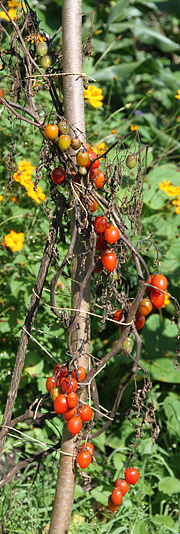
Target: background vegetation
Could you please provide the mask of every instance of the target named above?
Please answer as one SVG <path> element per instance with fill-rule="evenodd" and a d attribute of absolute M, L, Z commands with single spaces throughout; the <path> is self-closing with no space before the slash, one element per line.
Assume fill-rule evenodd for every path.
<path fill-rule="evenodd" d="M 145 239 L 151 235 L 159 251 L 161 270 L 168 279 L 168 291 L 180 301 L 180 233 L 180 171 L 178 167 L 180 154 L 180 21 L 180 7 L 176 1 L 125 0 L 106 2 L 86 0 L 83 4 L 83 41 L 86 51 L 83 70 L 90 78 L 90 85 L 96 85 L 103 90 L 103 106 L 95 108 L 86 100 L 87 141 L 96 146 L 103 143 L 108 146 L 121 136 L 136 128 L 139 134 L 143 157 L 144 188 L 141 238 Z M 171 319 L 175 314 L 175 303 L 171 300 L 161 312 L 155 311 L 147 320 L 141 334 L 143 344 L 141 365 L 149 371 L 153 382 L 152 397 L 156 407 L 156 419 L 161 431 L 153 449 L 150 429 L 143 425 L 143 433 L 134 446 L 135 463 L 140 472 L 140 480 L 114 516 L 107 509 L 107 498 L 127 455 L 134 443 L 134 425 L 138 426 L 135 409 L 131 407 L 133 384 L 129 383 L 121 409 L 121 414 L 103 435 L 93 441 L 96 446 L 96 464 L 91 465 L 84 476 L 79 475 L 70 532 L 127 534 L 161 533 L 179 533 L 180 455 L 179 451 L 180 431 L 179 415 L 180 405 L 179 385 L 180 376 L 173 363 L 177 348 L 177 324 Z M 19 161 L 30 161 L 32 167 L 37 168 L 37 154 L 41 147 L 42 139 L 31 125 L 10 121 L 6 110 L 1 106 L 0 125 L 1 150 L 0 169 L 1 221 L 0 225 L 1 293 L 0 307 L 1 375 L 0 407 L 2 415 L 17 350 L 22 326 L 40 263 L 42 246 L 45 242 L 48 231 L 47 213 L 40 197 L 32 198 L 26 194 L 28 189 L 13 179 L 9 188 L 8 181 L 17 170 Z M 59 452 L 54 452 L 36 472 L 32 467 L 24 470 L 20 485 L 18 475 L 10 485 L 3 487 L 1 502 L 2 532 L 15 533 L 46 533 L 51 512 Z M 35 399 L 46 392 L 45 383 L 54 366 L 50 354 L 58 361 L 66 360 L 66 336 L 48 309 L 48 284 L 54 270 L 52 265 L 46 282 L 47 298 L 45 292 L 35 321 L 32 334 L 40 345 L 30 340 L 20 388 L 14 411 L 14 417 L 24 412 Z M 14 450 L 21 457 L 56 442 L 62 430 L 62 420 L 57 418 L 43 425 L 22 423 L 7 438 L 1 472 L 14 461 Z M 122 377 L 128 373 L 128 360 L 124 354 L 119 364 L 118 355 L 99 376 L 100 402 L 108 410 L 112 404 L 116 382 L 116 371 L 121 365 Z M 36 3 L 36 13 L 45 32 L 52 36 L 61 24 L 61 0 Z M 111 346 L 118 337 L 117 328 L 107 321 L 100 332 L 96 317 L 92 322 L 92 353 L 101 358 L 104 350 Z M 70 274 L 66 268 L 57 289 L 57 304 L 59 308 L 68 307 Z M 12 230 L 24 233 L 24 247 L 18 252 L 12 252 L 3 239 Z M 156 252 L 154 248 L 142 240 L 141 250 L 151 273 L 155 270 Z M 37 104 L 51 113 L 50 96 L 40 88 L 37 94 Z M 130 265 L 126 277 L 128 281 L 130 298 L 134 296 L 137 283 L 134 267 Z M 59 258 L 63 257 L 69 242 L 69 223 L 65 220 L 65 243 L 56 245 Z M 1 86 L 9 99 L 12 84 L 3 78 L 3 58 L 1 58 Z M 46 168 L 42 172 L 41 188 L 50 202 Z M 92 21 L 92 11 L 95 11 L 92 36 L 90 42 L 91 54 L 88 58 L 87 41 Z M 8 44 L 8 21 L 0 18 L 7 31 L 3 46 Z M 49 410 L 49 396 L 44 398 L 43 411 Z M 147 168 L 145 168 L 145 152 L 148 144 Z M 57 49 L 61 42 L 61 35 L 56 40 Z M 97 290 L 95 275 L 92 291 Z M 128 419 L 122 415 L 131 409 Z M 137 378 L 141 385 L 142 376 L 140 372 Z M 133 171 L 129 176 L 130 184 L 133 179 Z M 36 171 L 31 170 L 32 180 Z"/>

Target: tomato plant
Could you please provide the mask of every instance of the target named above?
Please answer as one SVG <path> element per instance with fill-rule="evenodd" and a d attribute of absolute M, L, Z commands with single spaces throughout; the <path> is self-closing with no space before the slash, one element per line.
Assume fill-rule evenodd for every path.
<path fill-rule="evenodd" d="M 50 393 L 51 388 L 56 385 L 56 378 L 53 376 L 50 377 L 49 376 L 46 382 L 46 388 L 49 393 Z"/>
<path fill-rule="evenodd" d="M 89 161 L 89 156 L 87 151 L 83 150 L 79 150 L 79 151 L 76 156 L 76 160 L 77 164 L 81 167 L 86 167 Z"/>
<path fill-rule="evenodd" d="M 123 495 L 120 489 L 118 488 L 120 487 L 115 487 L 117 488 L 114 488 L 111 495 L 111 499 L 114 505 L 118 506 L 120 505 L 122 501 Z"/>
<path fill-rule="evenodd" d="M 89 160 L 86 166 L 87 166 L 88 169 L 90 166 L 91 165 L 91 171 L 98 168 L 99 166 L 99 159 L 95 159 L 97 160 L 93 162 L 94 159 L 97 158 L 97 154 L 91 150 L 88 151 L 89 156 Z M 90 164 L 92 163 L 92 165 Z"/>
<path fill-rule="evenodd" d="M 86 422 L 91 420 L 93 416 L 93 412 L 92 408 L 89 405 L 85 404 L 84 404 L 82 408 L 80 405 L 79 410 L 80 416 L 82 420 Z"/>
<path fill-rule="evenodd" d="M 160 290 L 166 291 L 168 282 L 166 277 L 165 276 L 161 274 L 158 274 L 154 276 L 152 283 L 153 287 L 157 290 L 159 289 Z"/>
<path fill-rule="evenodd" d="M 67 402 L 68 408 L 75 408 L 77 406 L 78 402 L 78 395 L 74 392 L 70 392 L 67 396 Z"/>
<path fill-rule="evenodd" d="M 84 367 L 80 366 L 77 370 L 78 372 L 80 382 L 83 382 L 86 376 L 86 372 L 84 368 Z M 78 377 L 75 370 L 72 370 L 71 374 L 73 378 L 76 378 L 74 379 L 78 380 Z"/>
<path fill-rule="evenodd" d="M 96 211 L 98 208 L 98 204 L 96 200 L 94 200 L 91 196 L 88 203 L 88 205 L 89 209 L 92 213 Z"/>
<path fill-rule="evenodd" d="M 91 453 L 87 450 L 83 450 L 79 452 L 76 459 L 77 463 L 81 469 L 84 469 L 88 467 L 91 462 L 91 457 L 92 459 Z"/>
<path fill-rule="evenodd" d="M 60 149 L 62 152 L 67 150 L 69 147 L 71 143 L 71 139 L 69 135 L 67 134 L 61 134 L 58 140 L 58 144 Z"/>
<path fill-rule="evenodd" d="M 59 130 L 58 126 L 55 124 L 49 124 L 45 126 L 44 134 L 47 140 L 48 139 L 53 140 L 58 136 Z"/>
<path fill-rule="evenodd" d="M 153 307 L 151 300 L 148 298 L 143 298 L 141 302 L 140 303 L 138 310 L 140 314 L 140 315 L 145 316 L 146 316 L 152 311 Z"/>
<path fill-rule="evenodd" d="M 123 496 L 124 495 L 129 491 L 129 486 L 128 482 L 124 479 L 119 478 L 115 483 L 115 487 L 120 489 L 120 490 Z"/>
<path fill-rule="evenodd" d="M 117 511 L 117 510 L 119 507 L 119 505 L 115 505 L 112 501 L 111 496 L 111 494 L 108 499 L 108 506 L 109 510 L 113 512 Z"/>
<path fill-rule="evenodd" d="M 65 413 L 67 410 L 68 409 L 67 400 L 66 396 L 62 394 L 60 394 L 55 400 L 54 405 L 54 409 L 58 415 Z"/>
<path fill-rule="evenodd" d="M 88 442 L 83 443 L 80 447 L 80 451 L 87 450 L 85 449 L 89 450 L 89 451 L 92 455 L 94 451 L 94 447 L 92 443 L 87 441 Z"/>
<path fill-rule="evenodd" d="M 164 303 L 165 297 L 164 293 L 155 290 L 151 290 L 150 294 L 150 298 L 152 303 L 154 307 L 161 308 Z"/>

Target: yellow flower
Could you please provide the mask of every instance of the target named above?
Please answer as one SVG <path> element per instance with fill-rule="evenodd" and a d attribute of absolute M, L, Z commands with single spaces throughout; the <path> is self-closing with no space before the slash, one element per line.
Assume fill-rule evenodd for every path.
<path fill-rule="evenodd" d="M 40 34 L 33 34 L 35 35 L 31 35 L 25 39 L 27 40 L 27 41 L 32 43 L 32 45 L 35 41 L 37 43 L 46 41 L 46 37 Z"/>
<path fill-rule="evenodd" d="M 0 196 L 0 201 L 4 200 L 3 199 L 3 196 L 1 194 Z"/>
<path fill-rule="evenodd" d="M 8 11 L 8 12 L 10 16 L 13 20 L 15 19 L 17 15 L 16 14 L 16 10 L 12 8 L 11 7 Z M 0 19 L 3 19 L 9 21 L 11 20 L 9 18 L 4 11 L 0 11 Z"/>
<path fill-rule="evenodd" d="M 7 2 L 9 7 L 12 8 L 13 8 L 17 7 L 21 9 L 23 7 L 25 7 L 25 4 L 20 2 L 17 0 L 8 0 L 8 2 Z"/>
<path fill-rule="evenodd" d="M 30 183 L 26 189 L 27 189 L 27 196 L 31 198 L 36 201 L 36 203 L 40 204 L 40 200 L 45 200 L 45 194 L 43 192 L 41 187 L 39 186 L 38 185 L 36 192 L 34 189 L 34 184 L 32 183 Z"/>
<path fill-rule="evenodd" d="M 177 92 L 179 94 L 175 95 L 175 99 L 176 98 L 180 100 L 180 89 L 178 89 Z"/>
<path fill-rule="evenodd" d="M 16 203 L 18 202 L 17 198 L 14 194 L 11 198 L 11 202 L 12 201 Z"/>
<path fill-rule="evenodd" d="M 102 142 L 97 145 L 93 145 L 93 151 L 97 154 L 103 154 L 107 148 L 107 147 L 104 142 Z"/>
<path fill-rule="evenodd" d="M 95 108 L 102 107 L 104 103 L 100 102 L 103 100 L 102 89 L 99 88 L 93 85 L 89 85 L 88 89 L 84 89 L 84 97 L 90 105 L 94 107 Z"/>
<path fill-rule="evenodd" d="M 138 130 L 138 125 L 135 125 L 131 124 L 130 126 L 130 130 L 133 131 Z"/>
<path fill-rule="evenodd" d="M 175 187 L 170 181 L 166 182 L 166 181 L 164 178 L 162 183 L 163 184 L 159 183 L 159 188 L 168 195 L 168 197 L 180 195 L 180 186 Z"/>
<path fill-rule="evenodd" d="M 24 237 L 24 233 L 20 232 L 21 233 L 16 233 L 15 231 L 11 230 L 10 233 L 5 236 L 4 237 L 4 242 L 6 246 L 10 248 L 13 252 L 21 250 L 23 247 Z"/>
<path fill-rule="evenodd" d="M 170 302 L 170 292 L 169 294 L 165 294 L 165 298 L 164 303 L 162 306 L 162 308 L 165 308 Z"/>
<path fill-rule="evenodd" d="M 175 210 L 177 215 L 178 213 L 180 216 L 180 197 L 179 195 L 177 199 L 172 201 L 172 204 L 177 206 L 176 210 Z"/>
<path fill-rule="evenodd" d="M 116 130 L 117 129 L 112 129 L 111 132 L 114 136 L 117 132 L 116 131 Z"/>

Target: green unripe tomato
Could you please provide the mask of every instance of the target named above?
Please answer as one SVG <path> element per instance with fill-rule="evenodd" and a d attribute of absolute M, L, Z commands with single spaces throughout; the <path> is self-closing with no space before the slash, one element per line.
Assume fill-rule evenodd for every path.
<path fill-rule="evenodd" d="M 130 153 L 126 159 L 126 165 L 129 169 L 133 169 L 136 166 L 137 162 L 137 157 L 135 155 L 131 154 Z"/>
<path fill-rule="evenodd" d="M 47 55 L 48 49 L 48 47 L 47 42 L 40 42 L 36 47 L 36 51 L 38 55 L 42 57 L 46 55 Z"/>
<path fill-rule="evenodd" d="M 49 67 L 50 69 L 50 67 L 52 63 L 52 61 L 49 55 L 44 55 L 41 59 L 41 65 L 46 71 Z"/>
<path fill-rule="evenodd" d="M 73 138 L 72 138 L 71 142 L 71 146 L 74 150 L 78 150 L 81 146 L 81 142 L 79 138 L 77 136 Z"/>
<path fill-rule="evenodd" d="M 131 337 L 127 337 L 123 344 L 123 348 L 129 352 L 130 353 L 132 352 L 133 348 L 133 341 Z"/>
<path fill-rule="evenodd" d="M 80 166 L 78 170 L 80 175 L 85 176 L 87 173 L 87 168 L 83 166 Z"/>
<path fill-rule="evenodd" d="M 67 134 L 69 131 L 69 126 L 65 120 L 60 120 L 62 121 L 59 121 L 58 125 L 60 133 L 63 134 Z"/>
<path fill-rule="evenodd" d="M 71 139 L 69 135 L 63 134 L 59 137 L 58 143 L 59 147 L 60 148 L 62 152 L 68 149 L 71 143 Z"/>

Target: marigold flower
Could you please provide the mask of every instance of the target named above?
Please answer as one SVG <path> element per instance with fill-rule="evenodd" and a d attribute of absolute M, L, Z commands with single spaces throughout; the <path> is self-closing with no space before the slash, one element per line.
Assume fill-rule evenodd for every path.
<path fill-rule="evenodd" d="M 133 131 L 138 130 L 138 125 L 135 125 L 131 124 L 130 126 L 130 130 Z"/>
<path fill-rule="evenodd" d="M 103 154 L 107 148 L 107 147 L 104 142 L 102 142 L 97 145 L 93 146 L 93 151 L 97 154 Z"/>
<path fill-rule="evenodd" d="M 3 196 L 1 194 L 0 196 L 0 201 L 4 200 L 3 199 Z"/>
<path fill-rule="evenodd" d="M 11 7 L 8 11 L 8 13 L 13 20 L 16 18 L 17 14 L 16 15 L 16 10 L 12 8 Z M 1 19 L 5 20 L 10 21 L 10 19 L 6 13 L 4 11 L 0 11 L 0 19 Z"/>
<path fill-rule="evenodd" d="M 179 195 L 177 199 L 172 201 L 172 204 L 177 206 L 175 211 L 176 213 L 176 214 L 180 215 L 180 197 Z"/>
<path fill-rule="evenodd" d="M 166 182 L 166 179 L 163 179 L 162 185 L 160 182 L 159 184 L 159 188 L 169 196 L 167 197 L 171 197 L 175 196 L 180 195 L 180 186 L 175 187 L 171 182 L 171 181 Z"/>
<path fill-rule="evenodd" d="M 25 4 L 20 2 L 21 1 L 15 0 L 8 0 L 8 2 L 7 2 L 9 7 L 11 8 L 15 8 L 17 7 L 21 9 L 21 8 L 25 7 Z"/>
<path fill-rule="evenodd" d="M 13 177 L 15 181 L 19 182 L 22 186 L 24 186 L 27 192 L 27 196 L 28 196 L 37 202 L 39 205 L 41 200 L 45 200 L 45 195 L 42 190 L 43 189 L 39 186 L 38 185 L 36 192 L 34 189 L 34 183 L 33 185 L 32 180 L 33 170 L 36 168 L 32 166 L 30 161 L 28 161 L 24 158 L 23 157 L 23 161 L 18 161 L 18 170 L 14 173 Z"/>
<path fill-rule="evenodd" d="M 36 192 L 34 189 L 34 184 L 32 183 L 30 183 L 26 189 L 27 189 L 27 196 L 33 199 L 36 203 L 40 204 L 40 200 L 45 200 L 45 194 L 43 192 L 42 188 L 39 186 L 38 185 Z"/>
<path fill-rule="evenodd" d="M 178 89 L 177 92 L 179 94 L 175 95 L 175 98 L 180 100 L 180 89 Z"/>
<path fill-rule="evenodd" d="M 23 232 L 17 233 L 15 231 L 11 230 L 10 233 L 5 236 L 4 237 L 4 242 L 7 248 L 8 246 L 13 252 L 21 250 L 23 248 L 24 238 L 24 234 Z"/>
<path fill-rule="evenodd" d="M 35 41 L 35 43 L 44 42 L 47 40 L 46 37 L 40 34 L 33 34 L 35 35 L 31 35 L 25 39 L 27 40 L 27 41 L 32 43 L 32 45 Z"/>
<path fill-rule="evenodd" d="M 12 201 L 16 203 L 18 202 L 17 198 L 14 194 L 11 198 L 11 202 Z"/>
<path fill-rule="evenodd" d="M 84 97 L 91 106 L 95 108 L 102 107 L 103 105 L 102 99 L 103 101 L 102 89 L 99 88 L 93 85 L 89 85 L 88 89 L 84 89 Z"/>
<path fill-rule="evenodd" d="M 111 132 L 114 136 L 117 132 L 116 129 L 112 129 Z"/>

